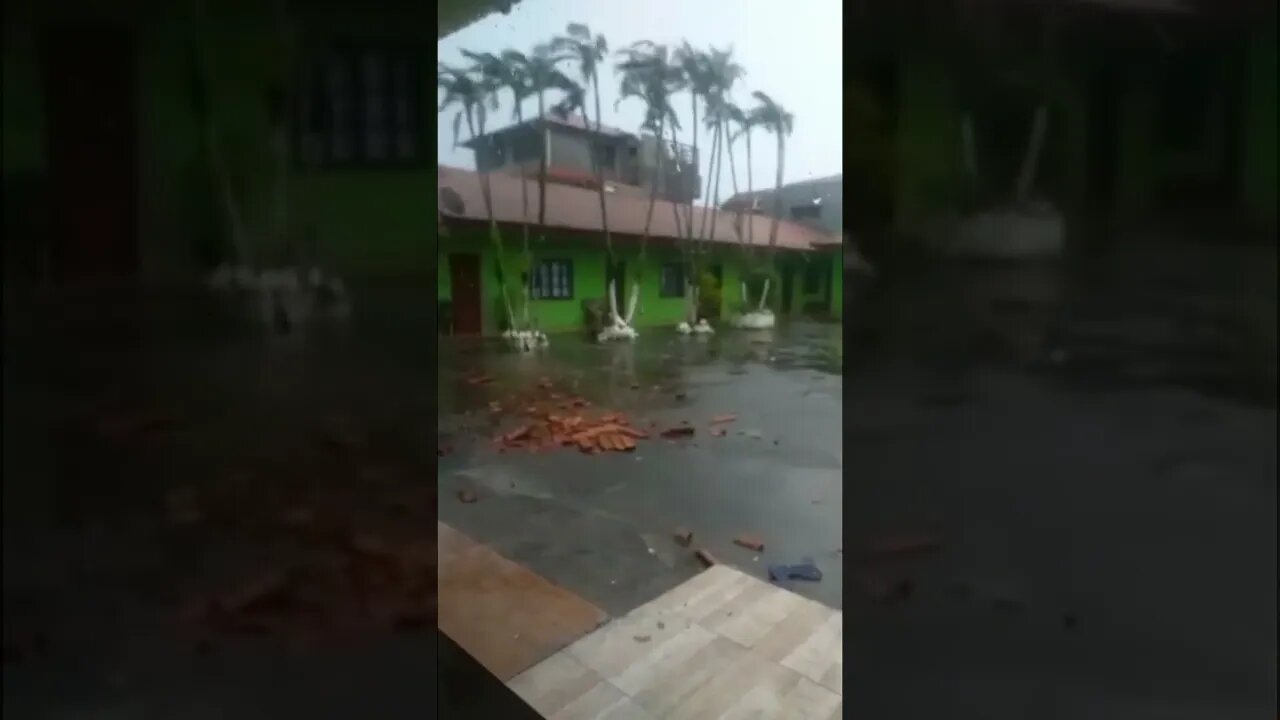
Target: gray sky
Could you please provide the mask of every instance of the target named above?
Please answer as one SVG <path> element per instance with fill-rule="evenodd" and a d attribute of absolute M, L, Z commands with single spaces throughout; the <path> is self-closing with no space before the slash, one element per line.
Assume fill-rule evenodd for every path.
<path fill-rule="evenodd" d="M 793 182 L 842 172 L 842 3 L 836 0 L 521 0 L 509 15 L 494 14 L 438 42 L 439 61 L 456 65 L 465 63 L 460 50 L 499 52 L 510 48 L 529 52 L 534 45 L 563 33 L 568 22 L 585 23 L 593 33 L 606 35 L 611 52 L 642 39 L 674 47 L 685 39 L 696 47 L 733 48 L 736 61 L 746 69 L 746 76 L 734 87 L 733 101 L 745 107 L 755 104 L 749 93 L 763 90 L 795 115 L 794 132 L 787 140 L 784 182 Z M 613 110 L 618 86 L 611 58 L 601 78 L 603 123 L 638 133 L 644 106 L 632 99 Z M 776 169 L 775 138 L 762 132 L 753 134 L 753 175 L 755 187 L 772 186 Z M 471 151 L 453 147 L 452 109 L 440 118 L 437 153 L 441 164 L 474 168 Z M 682 118 L 681 142 L 690 143 L 689 97 L 681 93 L 672 102 Z M 509 124 L 514 108 L 505 93 L 500 109 L 490 117 L 490 128 Z M 727 158 L 720 182 L 721 200 L 732 194 Z M 745 149 L 740 142 L 734 146 L 743 190 Z M 705 159 L 710 143 L 709 132 L 699 127 L 699 149 Z M 576 68 L 566 62 L 564 72 L 576 78 Z M 526 117 L 536 112 L 531 102 L 525 107 Z"/>

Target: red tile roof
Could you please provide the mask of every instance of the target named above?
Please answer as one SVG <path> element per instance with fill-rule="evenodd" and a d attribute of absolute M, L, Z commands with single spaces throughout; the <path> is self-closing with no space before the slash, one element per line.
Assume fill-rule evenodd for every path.
<path fill-rule="evenodd" d="M 547 189 L 546 218 L 548 227 L 597 232 L 602 230 L 598 193 L 594 190 L 549 182 Z M 479 175 L 471 170 L 439 166 L 440 212 L 444 217 L 484 221 L 488 220 Z M 519 223 L 523 221 L 521 183 L 528 183 L 529 223 L 537 220 L 539 192 L 537 180 L 496 172 L 490 174 L 495 219 L 504 223 Z M 647 191 L 619 185 L 617 190 L 606 196 L 610 230 L 615 233 L 638 237 L 643 234 L 648 205 Z M 823 244 L 840 242 L 840 238 L 811 227 L 784 220 L 778 223 L 777 248 L 797 250 L 812 250 Z M 654 206 L 649 237 L 679 239 L 672 203 L 659 199 Z M 715 234 L 709 241 L 736 244 L 743 242 L 734 230 L 736 213 L 718 211 Z M 758 215 L 744 215 L 742 219 L 744 236 L 749 222 L 753 224 L 754 247 L 768 247 L 770 218 Z M 693 210 L 695 235 L 704 214 L 712 211 L 696 204 Z M 689 207 L 682 204 L 678 206 L 683 220 Z"/>

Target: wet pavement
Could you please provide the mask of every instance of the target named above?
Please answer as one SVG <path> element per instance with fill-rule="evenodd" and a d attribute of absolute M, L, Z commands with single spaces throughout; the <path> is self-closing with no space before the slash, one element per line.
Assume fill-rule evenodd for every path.
<path fill-rule="evenodd" d="M 600 345 L 567 335 L 555 339 L 548 350 L 536 357 L 507 354 L 489 344 L 442 346 L 440 380 L 442 442 L 453 450 L 440 461 L 441 519 L 618 616 L 654 598 L 702 569 L 693 551 L 704 547 L 721 561 L 767 580 L 767 565 L 812 559 L 825 576 L 820 582 L 789 582 L 794 591 L 838 609 L 842 604 L 841 327 L 796 321 L 768 332 L 725 332 L 709 338 L 681 337 L 671 329 L 646 331 L 635 343 Z M 621 412 L 652 435 L 632 451 L 585 455 L 575 446 L 534 454 L 519 451 L 497 452 L 491 438 L 524 422 L 515 412 L 490 412 L 488 402 L 516 408 L 550 392 L 583 398 L 593 404 L 582 413 Z M 687 421 L 695 430 L 690 438 L 663 439 L 657 433 Z M 763 553 L 733 544 L 744 533 L 764 540 Z M 683 548 L 672 535 L 681 526 L 693 532 L 693 544 Z M 725 436 L 713 436 L 710 420 L 728 413 L 736 419 L 717 426 Z M 468 505 L 453 498 L 458 490 L 474 491 L 479 501 Z M 478 388 L 466 382 L 479 372 L 496 379 Z M 544 377 L 552 388 L 538 388 Z"/>

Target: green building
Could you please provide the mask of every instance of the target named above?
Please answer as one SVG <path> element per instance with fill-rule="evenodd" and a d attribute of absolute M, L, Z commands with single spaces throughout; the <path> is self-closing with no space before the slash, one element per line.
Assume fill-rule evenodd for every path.
<path fill-rule="evenodd" d="M 524 258 L 524 232 L 529 233 L 532 262 L 531 317 L 539 329 L 550 332 L 580 329 L 588 325 L 588 306 L 606 307 L 609 279 L 613 279 L 619 309 L 624 312 L 634 284 L 640 287 L 636 327 L 673 326 L 684 319 L 686 278 L 694 266 L 701 270 L 702 316 L 725 319 L 740 307 L 743 277 L 759 282 L 771 275 L 770 306 L 777 312 L 838 316 L 840 276 L 832 247 L 839 239 L 812 227 L 784 221 L 779 224 L 776 246 L 769 248 L 770 219 L 763 216 L 711 210 L 695 204 L 692 218 L 695 231 L 706 224 L 705 240 L 689 244 L 676 221 L 686 222 L 688 205 L 657 199 L 650 214 L 649 192 L 640 187 L 606 183 L 607 216 L 615 259 L 611 269 L 604 237 L 598 190 L 578 184 L 548 182 L 545 230 L 535 222 L 539 212 L 539 185 L 535 179 L 504 172 L 489 172 L 493 216 L 501 238 L 508 290 L 515 303 L 530 269 Z M 444 329 L 460 334 L 494 334 L 504 328 L 504 311 L 497 250 L 490 237 L 488 211 L 482 190 L 482 176 L 470 170 L 441 167 L 439 173 L 441 227 L 437 285 Z"/>

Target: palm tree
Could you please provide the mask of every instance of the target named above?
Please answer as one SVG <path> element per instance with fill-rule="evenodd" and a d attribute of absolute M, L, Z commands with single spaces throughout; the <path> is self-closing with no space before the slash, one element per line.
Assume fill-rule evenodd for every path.
<path fill-rule="evenodd" d="M 527 56 L 511 55 L 512 59 L 522 63 L 531 92 L 537 98 L 538 120 L 544 120 L 547 112 L 546 95 L 549 91 L 560 90 L 570 96 L 581 95 L 582 89 L 558 68 L 558 63 L 567 60 L 568 56 L 556 52 L 551 44 L 540 44 Z M 539 202 L 538 223 L 541 229 L 540 239 L 545 240 L 546 214 L 546 198 L 548 167 L 547 137 L 545 131 L 540 140 L 540 151 L 538 182 L 539 186 Z"/>
<path fill-rule="evenodd" d="M 472 139 L 484 137 L 488 110 L 486 104 L 496 108 L 496 85 L 477 69 L 460 69 L 440 63 L 438 67 L 437 80 L 438 88 L 445 92 L 438 111 L 443 112 L 451 106 L 460 106 L 453 120 L 453 131 L 455 146 L 458 142 L 464 119 Z M 489 226 L 490 240 L 494 245 L 498 263 L 499 281 L 510 330 L 516 330 L 515 318 L 509 295 L 504 264 L 504 247 L 493 209 L 490 175 L 486 170 L 479 173 Z"/>
<path fill-rule="evenodd" d="M 785 153 L 785 138 L 792 133 L 794 125 L 794 116 L 765 93 L 757 91 L 752 94 L 760 103 L 759 112 L 759 123 L 769 132 L 775 135 L 777 143 L 777 164 L 775 180 L 774 207 L 768 245 L 772 248 L 776 246 L 778 226 L 782 208 L 781 188 L 783 184 Z"/>
<path fill-rule="evenodd" d="M 645 117 L 640 130 L 654 133 L 656 154 L 655 176 L 650 183 L 650 194 L 644 227 L 640 241 L 639 262 L 625 321 L 629 326 L 633 320 L 643 279 L 647 245 L 650 234 L 653 214 L 657 198 L 658 178 L 663 176 L 664 167 L 666 132 L 669 127 L 673 135 L 680 125 L 678 117 L 671 104 L 671 97 L 684 83 L 683 73 L 672 63 L 667 47 L 647 41 L 640 41 L 620 51 L 624 59 L 615 66 L 621 77 L 619 97 L 615 107 L 628 98 L 637 98 L 645 104 Z"/>
<path fill-rule="evenodd" d="M 756 110 L 758 122 L 766 131 L 774 133 L 777 140 L 777 166 L 775 179 L 774 206 L 770 224 L 769 246 L 771 258 L 776 245 L 778 228 L 782 211 L 782 196 L 781 192 L 785 157 L 785 138 L 792 132 L 794 124 L 794 115 L 788 112 L 767 94 L 757 91 L 752 94 L 760 104 Z M 760 301 L 760 309 L 764 308 L 767 299 L 769 280 L 766 278 Z"/>
<path fill-rule="evenodd" d="M 518 125 L 523 124 L 523 102 L 533 94 L 527 71 L 528 60 L 523 54 L 513 50 L 504 51 L 500 56 L 489 53 L 476 53 L 464 50 L 463 54 L 474 62 L 479 72 L 489 80 L 495 89 L 504 89 L 512 94 L 514 105 L 513 117 Z M 522 214 L 521 224 L 524 272 L 522 287 L 523 302 L 521 315 L 526 328 L 530 326 L 533 267 L 533 257 L 530 243 L 528 186 L 522 171 L 521 178 Z"/>
<path fill-rule="evenodd" d="M 719 185 L 727 139 L 727 123 L 733 115 L 729 98 L 733 85 L 745 75 L 745 68 L 732 60 L 732 47 L 722 51 L 712 48 L 705 57 L 706 65 L 705 70 L 712 83 L 712 91 L 707 97 L 707 125 L 713 132 L 713 151 L 710 159 L 707 197 L 711 199 L 710 235 L 703 238 L 714 237 L 719 205 Z M 703 219 L 705 224 L 707 216 L 704 212 Z M 710 182 L 714 176 L 714 186 Z"/>
<path fill-rule="evenodd" d="M 704 102 L 714 90 L 714 79 L 708 69 L 707 57 L 705 53 L 692 47 L 687 41 L 683 41 L 681 46 L 676 52 L 674 58 L 677 65 L 684 76 L 685 81 L 683 89 L 687 90 L 690 97 L 692 146 L 694 158 L 700 161 L 698 135 L 698 105 L 700 101 Z M 688 204 L 689 208 L 686 232 L 688 238 L 692 238 L 692 218 L 693 198 L 691 197 Z"/>
<path fill-rule="evenodd" d="M 602 132 L 602 117 L 599 84 L 599 66 L 608 53 L 608 42 L 602 34 L 593 37 L 588 25 L 570 22 L 566 29 L 566 35 L 555 38 L 552 43 L 553 49 L 570 53 L 577 63 L 584 88 L 590 86 L 593 94 L 597 135 Z M 602 223 L 609 265 L 613 269 L 616 264 L 608 219 L 603 165 L 600 161 L 596 144 L 592 143 L 590 150 L 593 171 L 596 177 Z"/>
<path fill-rule="evenodd" d="M 745 74 L 744 68 L 732 60 L 732 49 L 720 50 L 712 48 L 705 52 L 693 49 L 686 41 L 678 52 L 678 60 L 687 77 L 693 112 L 693 143 L 695 158 L 698 154 L 697 115 L 699 100 L 704 108 L 704 119 L 713 139 L 706 164 L 706 188 L 702 195 L 705 203 L 712 203 L 708 211 L 702 213 L 697 234 L 693 234 L 693 198 L 690 199 L 687 234 L 693 245 L 691 261 L 691 270 L 695 283 L 691 285 L 690 322 L 696 322 L 698 284 L 701 272 L 702 245 L 707 238 L 708 226 L 714 234 L 716 216 L 714 196 L 722 162 L 724 144 L 722 108 L 734 83 Z"/>
<path fill-rule="evenodd" d="M 762 119 L 759 107 L 743 112 L 740 108 L 735 108 L 738 112 L 732 117 L 739 131 L 733 135 L 731 141 L 739 137 L 744 137 L 746 146 L 746 176 L 747 196 L 754 205 L 753 171 L 752 166 L 753 150 L 751 141 L 752 135 L 752 130 L 762 124 Z M 748 232 L 747 239 L 748 246 L 752 246 L 754 242 L 754 224 L 750 223 L 747 228 Z"/>

